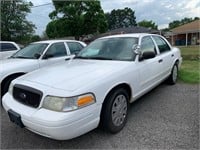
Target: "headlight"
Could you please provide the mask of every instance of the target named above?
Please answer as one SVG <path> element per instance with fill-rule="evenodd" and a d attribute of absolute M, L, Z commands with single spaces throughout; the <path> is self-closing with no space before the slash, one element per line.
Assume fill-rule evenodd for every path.
<path fill-rule="evenodd" d="M 13 86 L 12 81 L 9 86 L 8 92 L 11 96 L 13 93 Z"/>
<path fill-rule="evenodd" d="M 83 95 L 72 97 L 67 98 L 51 96 L 46 96 L 44 99 L 43 104 L 43 108 L 44 108 L 56 111 L 70 111 L 78 109 L 92 104 L 95 103 L 95 96 L 94 98 L 93 94 L 87 94 Z"/>

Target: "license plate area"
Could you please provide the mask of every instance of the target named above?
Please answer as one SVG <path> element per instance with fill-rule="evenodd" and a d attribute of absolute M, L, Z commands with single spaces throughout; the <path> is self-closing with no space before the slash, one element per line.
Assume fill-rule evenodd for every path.
<path fill-rule="evenodd" d="M 8 115 L 10 119 L 10 121 L 14 123 L 22 128 L 25 127 L 21 120 L 21 116 L 17 113 L 12 110 L 8 110 Z"/>

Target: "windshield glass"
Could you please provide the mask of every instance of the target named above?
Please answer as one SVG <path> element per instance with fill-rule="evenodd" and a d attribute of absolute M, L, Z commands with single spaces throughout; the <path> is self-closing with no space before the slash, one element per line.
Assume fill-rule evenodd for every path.
<path fill-rule="evenodd" d="M 43 52 L 48 45 L 47 43 L 35 43 L 31 44 L 20 50 L 11 56 L 11 58 L 21 58 L 34 59 L 38 59 L 39 57 Z"/>
<path fill-rule="evenodd" d="M 91 59 L 108 60 L 128 60 L 126 61 L 133 60 L 135 56 L 135 55 L 133 52 L 133 46 L 137 44 L 138 44 L 138 38 L 132 37 L 117 37 L 113 38 L 109 38 L 101 39 L 96 40 L 90 44 L 79 53 L 76 57 L 76 58 L 85 59 Z"/>

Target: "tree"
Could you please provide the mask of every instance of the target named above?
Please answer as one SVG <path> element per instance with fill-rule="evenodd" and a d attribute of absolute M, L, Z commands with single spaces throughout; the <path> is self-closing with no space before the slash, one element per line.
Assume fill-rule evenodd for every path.
<path fill-rule="evenodd" d="M 34 42 L 42 40 L 41 39 L 39 35 L 33 35 L 31 38 L 31 42 Z"/>
<path fill-rule="evenodd" d="M 192 21 L 199 20 L 199 17 L 195 17 L 194 19 L 192 18 L 188 18 L 186 17 L 181 20 L 175 20 L 169 23 L 169 29 L 172 29 L 185 24 L 192 22 Z"/>
<path fill-rule="evenodd" d="M 30 2 L 26 2 L 23 0 L 1 0 L 1 40 L 8 40 L 15 41 L 20 42 L 18 41 L 29 39 L 32 34 L 34 33 L 35 25 L 34 25 L 30 22 L 26 20 L 26 16 L 29 12 L 30 14 L 30 8 L 32 5 L 32 3 Z"/>
<path fill-rule="evenodd" d="M 68 28 L 68 24 L 67 24 L 68 22 L 64 19 L 60 19 L 58 20 L 54 20 L 48 23 L 46 27 L 46 32 L 49 38 L 53 38 L 60 37 L 69 36 L 70 34 L 70 32 Z"/>
<path fill-rule="evenodd" d="M 138 26 L 143 27 L 154 29 L 156 29 L 157 31 L 158 27 L 152 20 L 148 21 L 147 20 L 143 20 L 143 21 L 138 22 Z"/>
<path fill-rule="evenodd" d="M 49 14 L 49 17 L 53 20 L 47 25 L 46 30 L 46 32 L 48 36 L 52 38 L 55 37 L 71 36 L 75 36 L 75 39 L 79 39 L 80 37 L 81 36 L 89 34 L 106 32 L 107 28 L 107 24 L 105 15 L 101 7 L 100 3 L 101 2 L 97 0 L 85 1 L 86 0 L 78 1 L 59 1 L 53 0 L 53 3 L 55 7 L 55 10 Z"/>
<path fill-rule="evenodd" d="M 135 12 L 130 8 L 127 7 L 123 9 L 112 10 L 110 13 L 106 13 L 106 15 L 108 23 L 108 29 L 111 30 L 119 28 L 121 28 L 135 26 L 136 26 L 136 21 Z"/>
<path fill-rule="evenodd" d="M 181 21 L 177 20 L 174 21 L 169 23 L 169 28 L 172 29 L 177 27 L 181 25 Z"/>

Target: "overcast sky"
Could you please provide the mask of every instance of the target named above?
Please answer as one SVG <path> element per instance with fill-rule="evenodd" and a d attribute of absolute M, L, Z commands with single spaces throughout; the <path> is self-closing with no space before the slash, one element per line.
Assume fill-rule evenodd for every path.
<path fill-rule="evenodd" d="M 136 21 L 138 22 L 145 19 L 154 21 L 158 26 L 159 30 L 163 28 L 168 27 L 168 23 L 175 20 L 179 20 L 184 18 L 185 17 L 200 17 L 200 1 L 198 0 L 99 0 L 101 1 L 101 5 L 104 11 L 105 12 L 109 12 L 114 9 L 124 9 L 122 8 L 128 7 L 135 11 Z M 28 15 L 28 20 L 33 22 L 36 26 L 37 28 L 35 33 L 41 35 L 44 30 L 45 32 L 46 26 L 50 20 L 48 16 L 50 12 L 54 11 L 54 6 L 52 5 L 52 0 L 30 0 L 34 5 L 35 6 L 42 5 L 44 6 L 34 7 L 30 10 L 32 10 L 31 14 Z M 47 4 L 47 5 L 43 5 L 43 4 Z"/>

